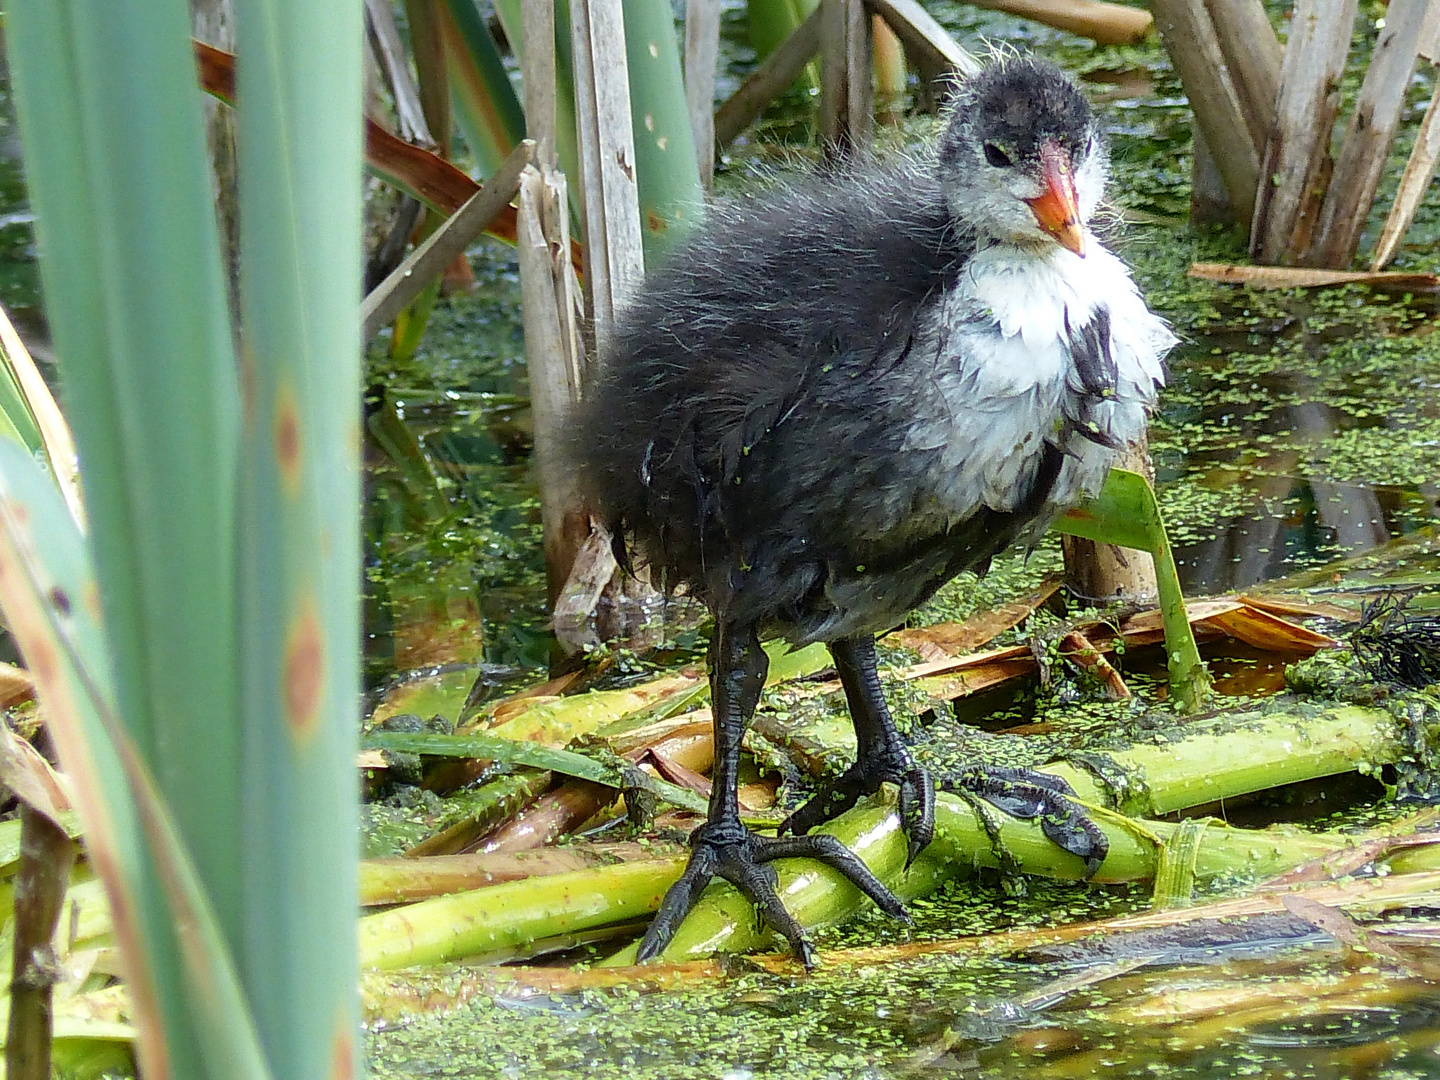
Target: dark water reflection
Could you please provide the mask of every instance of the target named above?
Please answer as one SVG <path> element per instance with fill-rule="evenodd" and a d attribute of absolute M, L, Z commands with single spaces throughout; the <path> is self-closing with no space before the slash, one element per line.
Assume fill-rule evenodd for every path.
<path fill-rule="evenodd" d="M 1280 512 L 1236 517 L 1219 526 L 1213 539 L 1181 547 L 1176 551 L 1181 578 L 1187 593 L 1217 593 L 1244 588 L 1288 574 L 1296 569 L 1340 555 L 1367 552 L 1440 516 L 1440 497 L 1434 484 L 1418 488 L 1329 483 L 1300 477 L 1275 477 L 1284 487 L 1280 502 L 1293 509 Z"/>
<path fill-rule="evenodd" d="M 1166 485 L 1193 483 L 1227 509 L 1209 522 L 1184 499 L 1167 515 L 1186 592 L 1202 594 L 1241 589 L 1340 557 L 1366 551 L 1440 519 L 1440 474 L 1430 481 L 1414 475 L 1418 449 L 1433 456 L 1431 432 L 1415 420 L 1433 418 L 1440 408 L 1436 384 L 1402 370 L 1392 372 L 1371 403 L 1365 401 L 1364 378 L 1356 379 L 1338 404 L 1328 400 L 1335 380 L 1305 373 L 1244 371 L 1246 356 L 1226 350 L 1217 358 L 1205 339 L 1176 356 L 1159 426 L 1184 427 L 1186 440 L 1160 440 L 1156 450 L 1157 480 L 1164 500 Z M 1401 409 L 1386 407 L 1395 383 L 1404 383 L 1412 393 Z M 1396 359 L 1397 366 L 1416 366 L 1414 356 Z M 1387 483 L 1398 475 L 1415 482 Z"/>

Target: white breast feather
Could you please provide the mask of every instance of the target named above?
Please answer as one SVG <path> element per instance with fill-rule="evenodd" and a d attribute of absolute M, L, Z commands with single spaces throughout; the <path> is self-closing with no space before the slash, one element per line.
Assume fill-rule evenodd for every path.
<path fill-rule="evenodd" d="M 1163 357 L 1177 340 L 1162 320 L 1148 310 L 1123 263 L 1088 233 L 1084 258 L 1054 244 L 1040 253 L 1005 245 L 995 245 L 974 255 L 956 286 L 946 294 L 924 334 L 938 359 L 933 388 L 945 405 L 940 416 L 913 427 L 909 443 L 916 449 L 939 450 L 936 492 L 955 521 L 969 516 L 982 503 L 998 511 L 1014 510 L 1039 464 L 1044 441 L 1059 442 L 1067 395 L 1076 393 L 1080 383 L 1070 351 L 1068 328 L 1079 329 L 1103 306 L 1108 308 L 1117 381 L 1115 398 L 1095 412 L 1106 435 L 1123 445 L 1143 435 L 1146 414 L 1163 379 Z M 1052 499 L 1056 509 L 1070 504 L 1082 491 L 1093 493 L 1103 481 L 1114 452 L 1072 434 L 1064 448 L 1068 453 Z"/>

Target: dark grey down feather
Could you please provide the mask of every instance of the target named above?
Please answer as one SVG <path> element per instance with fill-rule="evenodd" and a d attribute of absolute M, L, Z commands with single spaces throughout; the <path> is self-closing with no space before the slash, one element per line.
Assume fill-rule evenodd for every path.
<path fill-rule="evenodd" d="M 985 569 L 993 556 L 1048 521 L 1100 477 L 1115 446 L 1143 432 L 1144 402 L 1155 394 L 1147 350 L 1170 336 L 1143 308 L 1119 262 L 1103 251 L 1084 264 L 1045 238 L 1026 248 L 994 246 L 1008 212 L 1035 228 L 1029 209 L 1003 186 L 1024 169 L 1036 170 L 1041 139 L 1064 146 L 1081 172 L 1094 165 L 1103 184 L 1103 147 L 1074 85 L 1051 66 L 1018 58 L 996 63 L 966 85 L 937 150 L 714 207 L 704 228 L 650 278 L 627 313 L 574 426 L 573 447 L 587 492 L 603 523 L 671 588 L 683 584 L 721 618 L 782 633 L 797 643 L 882 632 L 964 568 Z M 1114 280 L 1117 300 L 1155 324 L 1129 330 L 1118 383 L 1108 297 L 1086 297 L 1087 281 Z M 961 161 L 992 137 L 1011 149 L 1018 165 Z M 1015 305 L 1034 302 L 1036 338 L 1016 332 Z"/>
<path fill-rule="evenodd" d="M 918 604 L 962 568 L 982 565 L 1016 538 L 1027 516 L 981 510 L 969 521 L 937 535 L 915 535 L 906 518 L 925 503 L 924 468 L 907 469 L 906 432 L 915 410 L 910 391 L 935 358 L 910 356 L 909 346 L 921 308 L 950 284 L 975 243 L 950 220 L 939 184 L 924 163 L 905 162 L 847 177 L 820 178 L 712 211 L 707 228 L 646 283 L 644 294 L 627 313 L 609 364 L 589 396 L 574 435 L 587 490 L 614 537 L 627 538 L 670 588 L 679 585 L 743 622 L 754 620 L 802 642 L 828 633 L 838 614 L 825 586 L 863 575 L 882 622 Z M 859 605 L 842 620 L 851 633 L 872 621 Z"/>

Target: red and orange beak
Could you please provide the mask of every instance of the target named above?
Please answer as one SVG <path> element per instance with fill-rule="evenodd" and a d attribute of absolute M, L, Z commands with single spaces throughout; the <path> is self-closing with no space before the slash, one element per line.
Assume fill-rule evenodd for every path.
<path fill-rule="evenodd" d="M 1069 154 L 1054 142 L 1046 140 L 1040 148 L 1041 176 L 1044 187 L 1040 197 L 1027 200 L 1040 227 L 1064 247 L 1080 256 L 1084 257 L 1084 232 L 1080 221 L 1074 180 Z"/>

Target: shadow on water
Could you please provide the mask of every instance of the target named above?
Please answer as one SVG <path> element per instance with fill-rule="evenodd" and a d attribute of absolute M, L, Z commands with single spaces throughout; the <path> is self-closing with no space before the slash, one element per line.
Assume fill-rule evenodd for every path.
<path fill-rule="evenodd" d="M 1274 345 L 1256 347 L 1254 333 L 1210 332 L 1179 352 L 1171 361 L 1172 388 L 1160 420 L 1187 433 L 1185 444 L 1165 443 L 1157 450 L 1157 482 L 1191 484 L 1195 492 L 1208 494 L 1221 512 L 1211 521 L 1175 519 L 1177 557 L 1186 591 L 1201 594 L 1241 589 L 1346 555 L 1359 554 L 1440 518 L 1440 472 L 1428 471 L 1435 457 L 1434 420 L 1440 413 L 1440 369 L 1427 349 L 1388 349 L 1403 334 L 1428 337 L 1431 313 L 1413 304 L 1408 310 L 1418 327 L 1391 332 L 1377 343 L 1376 353 L 1394 353 L 1384 373 L 1350 372 L 1340 395 L 1323 369 L 1334 362 L 1328 350 L 1351 351 L 1361 337 L 1327 333 L 1310 342 L 1299 318 L 1286 319 L 1281 333 L 1298 340 L 1283 355 L 1311 363 L 1292 366 L 1275 363 Z M 1208 535 L 1185 542 L 1202 529 Z"/>

